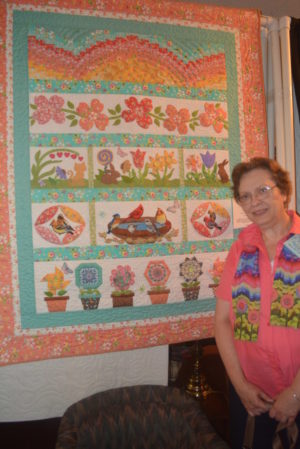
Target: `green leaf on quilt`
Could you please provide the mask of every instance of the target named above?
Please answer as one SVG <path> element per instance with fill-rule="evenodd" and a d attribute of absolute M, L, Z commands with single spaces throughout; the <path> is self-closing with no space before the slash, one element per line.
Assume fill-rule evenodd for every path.
<path fill-rule="evenodd" d="M 172 169 L 169 174 L 165 176 L 165 179 L 168 180 L 172 177 L 174 170 L 175 169 Z"/>
<path fill-rule="evenodd" d="M 39 165 L 39 171 L 40 171 L 45 167 L 49 165 L 58 164 L 56 163 L 61 162 L 61 160 L 57 161 L 59 160 L 50 160 L 52 161 L 47 161 L 42 163 L 42 164 Z"/>
<path fill-rule="evenodd" d="M 123 175 L 122 177 L 122 181 L 128 184 L 129 183 L 133 183 L 134 179 L 130 177 L 126 176 Z"/>
<path fill-rule="evenodd" d="M 68 292 L 65 290 L 59 290 L 57 293 L 58 296 L 62 296 L 66 294 Z"/>
<path fill-rule="evenodd" d="M 36 153 L 34 158 L 37 164 L 38 165 L 40 157 L 41 151 L 40 150 Z"/>
<path fill-rule="evenodd" d="M 48 182 L 51 186 L 52 187 L 56 186 L 57 182 L 57 180 L 51 177 L 49 177 L 48 180 Z"/>
<path fill-rule="evenodd" d="M 37 173 L 37 169 L 36 165 L 32 165 L 31 170 L 31 174 L 32 172 L 33 177 L 35 177 Z"/>
<path fill-rule="evenodd" d="M 216 175 L 217 171 L 217 162 L 215 162 L 212 174 L 215 175 Z"/>
<path fill-rule="evenodd" d="M 42 179 L 50 176 L 55 173 L 56 170 L 55 167 L 54 168 L 42 174 L 39 179 L 41 180 Z"/>

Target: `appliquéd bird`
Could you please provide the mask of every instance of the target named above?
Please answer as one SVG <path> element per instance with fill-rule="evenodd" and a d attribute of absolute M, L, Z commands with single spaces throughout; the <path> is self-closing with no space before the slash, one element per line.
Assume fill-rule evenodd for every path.
<path fill-rule="evenodd" d="M 134 219 L 138 219 L 142 217 L 144 210 L 143 205 L 141 204 L 139 204 L 139 206 L 131 212 L 129 213 L 128 218 Z"/>
<path fill-rule="evenodd" d="M 117 214 L 114 214 L 112 219 L 108 224 L 108 229 L 107 234 L 111 233 L 112 229 L 113 229 L 119 225 L 120 221 L 120 214 L 116 213 Z"/>
<path fill-rule="evenodd" d="M 136 225 L 132 223 L 129 223 L 127 228 L 128 230 L 129 231 L 127 232 L 134 233 L 136 229 Z"/>
<path fill-rule="evenodd" d="M 155 222 L 161 225 L 164 225 L 166 223 L 167 219 L 166 215 L 162 209 L 158 208 L 156 212 L 155 218 Z"/>
<path fill-rule="evenodd" d="M 157 229 L 156 228 L 150 219 L 151 218 L 145 218 L 145 222 L 146 230 L 151 233 L 157 233 Z"/>
<path fill-rule="evenodd" d="M 210 210 L 208 212 L 208 216 L 205 216 L 203 220 L 204 220 L 205 225 L 210 229 L 216 228 L 220 230 L 222 229 L 216 222 L 216 213 Z"/>
<path fill-rule="evenodd" d="M 65 234 L 69 234 L 73 235 L 75 231 L 73 227 L 68 223 L 62 214 L 57 215 L 57 219 L 53 219 L 50 224 L 54 232 L 60 235 Z"/>

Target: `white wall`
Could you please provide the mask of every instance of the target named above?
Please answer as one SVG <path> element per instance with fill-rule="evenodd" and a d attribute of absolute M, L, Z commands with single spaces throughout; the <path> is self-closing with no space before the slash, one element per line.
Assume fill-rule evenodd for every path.
<path fill-rule="evenodd" d="M 89 356 L 51 360 L 1 367 L 0 372 L 0 421 L 22 421 L 48 418 L 61 416 L 68 406 L 80 399 L 97 392 L 116 387 L 146 384 L 153 384 L 166 385 L 168 378 L 168 346 L 160 346 L 160 347 Z"/>

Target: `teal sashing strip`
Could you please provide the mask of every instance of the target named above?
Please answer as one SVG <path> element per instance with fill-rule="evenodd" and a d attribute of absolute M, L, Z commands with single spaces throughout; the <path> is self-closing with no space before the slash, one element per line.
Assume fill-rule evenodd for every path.
<path fill-rule="evenodd" d="M 146 135 L 126 134 L 114 134 L 112 135 L 96 133 L 90 134 L 56 134 L 45 133 L 41 134 L 30 134 L 30 145 L 33 147 L 58 147 L 63 146 L 75 148 L 84 146 L 113 147 L 119 145 L 124 148 L 134 146 L 148 147 L 181 148 L 220 150 L 229 150 L 229 139 L 209 137 L 189 136 L 172 136 L 145 134 Z"/>
<path fill-rule="evenodd" d="M 234 33 L 214 30 L 203 30 L 196 28 L 163 24 L 139 22 L 134 20 L 123 20 L 28 11 L 14 11 L 13 20 L 13 81 L 14 103 L 14 141 L 15 193 L 17 246 L 20 294 L 21 328 L 26 329 L 120 321 L 124 321 L 124 311 L 119 309 L 68 312 L 40 314 L 36 313 L 34 275 L 34 262 L 38 252 L 41 257 L 45 257 L 44 250 L 33 250 L 31 206 L 30 173 L 30 153 L 29 144 L 33 146 L 64 146 L 79 147 L 92 145 L 102 147 L 119 145 L 124 148 L 129 146 L 197 148 L 219 150 L 230 150 L 230 172 L 234 164 L 240 161 L 240 150 L 235 42 Z M 59 34 L 67 40 L 80 30 L 81 36 L 87 36 L 101 28 L 108 30 L 112 33 L 134 33 L 138 35 L 161 35 L 161 42 L 165 39 L 182 43 L 182 59 L 187 62 L 195 52 L 195 48 L 206 45 L 220 45 L 225 53 L 228 84 L 226 95 L 228 106 L 228 118 L 230 126 L 228 139 L 207 138 L 184 136 L 162 136 L 122 134 L 111 136 L 99 133 L 87 134 L 43 134 L 39 135 L 29 134 L 28 67 L 28 31 L 31 26 L 53 30 L 54 35 Z M 198 301 L 187 301 L 178 303 L 150 306 L 130 307 L 130 320 L 138 320 L 214 310 L 215 304 L 214 300 L 202 299 Z M 227 248 L 225 241 L 212 241 L 211 251 L 216 251 L 218 247 Z M 72 248 L 55 248 L 55 258 L 61 252 L 72 251 Z M 85 258 L 94 251 L 94 248 L 85 248 Z M 123 249 L 115 247 L 104 249 L 112 253 Z M 198 243 L 187 242 L 193 252 L 192 244 L 197 249 Z M 171 244 L 163 246 L 164 250 L 173 249 Z M 61 253 L 62 259 L 66 256 Z"/>
<path fill-rule="evenodd" d="M 226 91 L 209 89 L 189 88 L 146 83 L 141 86 L 140 84 L 117 82 L 111 82 L 103 80 L 99 81 L 87 81 L 49 80 L 41 80 L 31 79 L 29 82 L 29 89 L 31 93 L 58 93 L 62 94 L 67 93 L 78 94 L 82 93 L 97 94 L 119 94 L 138 95 L 186 99 L 196 99 L 201 98 L 201 101 L 214 101 L 227 102 Z"/>
<path fill-rule="evenodd" d="M 180 200 L 186 200 L 190 199 L 195 200 L 208 200 L 228 199 L 232 198 L 232 190 L 228 187 L 219 188 L 207 187 L 196 187 L 192 188 L 188 187 L 178 187 L 177 189 L 159 188 L 152 189 L 148 188 L 141 188 L 129 189 L 120 188 L 106 189 L 98 188 L 56 189 L 32 189 L 31 196 L 32 203 L 43 203 L 47 202 L 54 203 L 67 203 L 99 201 L 104 201 L 109 202 L 114 201 L 144 201 L 149 200 L 153 201 Z"/>
<path fill-rule="evenodd" d="M 99 260 L 117 258 L 126 258 L 168 256 L 172 255 L 195 254 L 229 251 L 234 239 L 216 240 L 200 241 L 177 243 L 150 244 L 133 245 L 100 246 L 86 247 L 75 247 L 59 248 L 55 247 L 51 248 L 42 248 L 34 249 L 34 262 L 40 262 L 74 260 Z"/>

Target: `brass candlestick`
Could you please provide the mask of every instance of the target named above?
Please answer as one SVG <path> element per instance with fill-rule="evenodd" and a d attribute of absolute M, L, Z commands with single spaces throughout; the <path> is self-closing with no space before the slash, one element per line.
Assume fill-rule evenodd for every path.
<path fill-rule="evenodd" d="M 189 379 L 185 388 L 186 392 L 197 399 L 205 399 L 213 391 L 208 382 L 204 374 L 201 369 L 201 362 L 203 351 L 200 341 L 196 341 L 195 345 L 194 358 L 192 373 L 191 377 Z"/>

